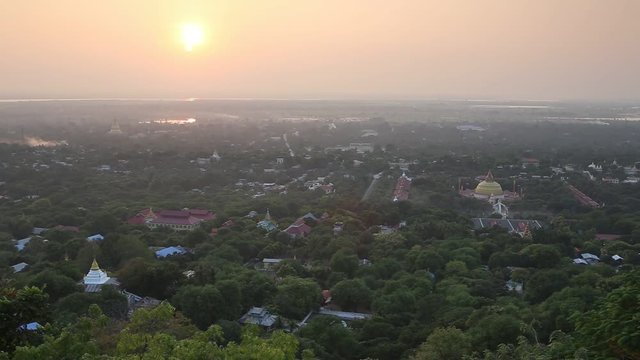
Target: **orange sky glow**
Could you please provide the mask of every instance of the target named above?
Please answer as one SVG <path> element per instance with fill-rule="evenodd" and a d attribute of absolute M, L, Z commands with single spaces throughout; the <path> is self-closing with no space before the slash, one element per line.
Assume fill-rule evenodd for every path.
<path fill-rule="evenodd" d="M 640 22 L 640 1 L 628 0 L 597 1 L 593 0 L 407 0 L 399 1 L 377 0 L 225 0 L 120 0 L 98 1 L 62 0 L 0 1 L 0 98 L 187 97 L 344 98 L 383 98 L 387 99 L 458 98 L 640 100 Z M 203 42 L 186 52 L 180 28 L 185 24 L 197 24 L 202 28 Z"/>

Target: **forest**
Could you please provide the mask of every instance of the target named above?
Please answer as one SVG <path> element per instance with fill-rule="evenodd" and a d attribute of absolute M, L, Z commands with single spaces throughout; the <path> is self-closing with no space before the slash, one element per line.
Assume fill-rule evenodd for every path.
<path fill-rule="evenodd" d="M 0 218 L 0 359 L 530 359 L 640 359 L 640 197 L 637 184 L 612 184 L 590 179 L 579 171 L 555 175 L 548 169 L 574 163 L 581 170 L 594 161 L 604 166 L 603 174 L 625 178 L 622 166 L 634 166 L 637 144 L 611 145 L 613 138 L 600 138 L 590 152 L 581 150 L 584 144 L 565 142 L 551 149 L 545 141 L 531 148 L 514 140 L 523 132 L 552 140 L 567 124 L 548 129 L 532 123 L 510 123 L 483 138 L 457 132 L 453 126 L 387 122 L 378 118 L 365 123 L 345 123 L 343 137 L 356 141 L 362 129 L 374 128 L 380 134 L 371 153 L 324 151 L 336 141 L 316 124 L 265 123 L 252 138 L 233 137 L 252 125 L 225 125 L 225 135 L 238 146 L 218 139 L 211 126 L 191 130 L 198 136 L 211 132 L 214 145 L 188 142 L 189 131 L 161 133 L 144 138 L 81 139 L 82 127 L 64 127 L 71 144 L 52 147 L 0 144 Z M 524 234 L 498 227 L 474 228 L 472 217 L 498 218 L 486 201 L 461 197 L 455 189 L 461 184 L 473 189 L 477 177 L 491 168 L 504 189 L 521 190 L 523 198 L 511 204 L 509 218 L 539 220 L 544 226 Z M 146 209 L 209 209 L 216 215 L 188 232 L 131 223 L 127 220 Z M 83 280 L 95 261 L 118 285 L 102 287 L 100 292 L 86 292 Z M 272 326 L 246 325 L 237 321 L 256 306 L 278 317 Z M 393 187 L 403 171 L 413 178 L 409 200 L 392 202 Z M 570 183 L 605 206 L 593 208 L 582 205 L 566 187 Z M 295 156 L 287 156 L 282 143 L 267 139 L 284 129 L 291 135 Z M 334 192 L 310 191 L 304 182 L 319 177 L 336 188 Z M 348 321 L 320 313 L 325 309 L 367 315 Z M 625 123 L 607 128 L 606 132 L 632 134 L 639 125 Z M 523 170 L 518 161 L 523 156 L 540 158 L 540 167 Z M 132 308 L 130 294 L 155 301 L 153 306 Z M 303 236 L 293 236 L 284 230 L 301 221 L 309 231 Z M 572 131 L 597 137 L 596 125 L 577 125 Z M 194 159 L 209 156 L 214 147 L 223 159 L 200 165 Z M 156 251 L 171 246 L 187 250 L 162 258 Z M 383 173 L 365 202 L 362 196 L 377 173 Z M 268 214 L 277 229 L 268 231 L 258 225 Z M 597 257 L 597 262 L 575 263 L 585 253 Z M 388 165 L 411 159 L 406 170 Z M 267 183 L 286 190 L 262 190 Z M 86 240 L 97 233 L 104 238 L 98 241 Z M 12 267 L 21 262 L 28 265 L 19 271 Z M 278 260 L 271 266 L 265 265 L 266 258 Z M 17 241 L 28 238 L 21 250 Z M 453 141 L 443 142 L 445 132 Z"/>

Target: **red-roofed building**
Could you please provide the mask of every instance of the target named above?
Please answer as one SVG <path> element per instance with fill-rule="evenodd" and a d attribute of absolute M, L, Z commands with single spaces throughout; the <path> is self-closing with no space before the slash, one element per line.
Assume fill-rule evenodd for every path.
<path fill-rule="evenodd" d="M 538 168 L 540 163 L 538 159 L 532 158 L 522 158 L 521 161 L 521 165 L 523 169 L 530 168 Z"/>
<path fill-rule="evenodd" d="M 595 234 L 595 238 L 596 240 L 605 241 L 612 241 L 620 239 L 622 236 L 623 235 L 611 234 L 606 234 L 598 233 L 600 234 Z"/>
<path fill-rule="evenodd" d="M 234 225 L 234 221 L 231 219 L 230 219 L 226 221 L 218 228 L 212 228 L 211 233 L 210 232 L 211 237 L 214 237 L 218 235 L 219 230 L 223 229 L 227 229 L 233 226 Z"/>
<path fill-rule="evenodd" d="M 407 177 L 404 172 L 398 179 L 393 194 L 393 202 L 408 200 L 410 188 L 411 188 L 411 179 Z"/>
<path fill-rule="evenodd" d="M 322 290 L 323 304 L 326 305 L 331 302 L 332 298 L 332 294 L 331 294 L 330 290 L 324 289 L 326 290 Z"/>
<path fill-rule="evenodd" d="M 298 219 L 298 220 L 285 229 L 284 231 L 292 237 L 304 237 L 308 235 L 311 231 L 311 227 L 304 222 L 304 219 Z"/>
<path fill-rule="evenodd" d="M 156 216 L 152 209 L 151 208 L 147 208 L 142 210 L 132 217 L 127 220 L 127 223 L 133 225 L 145 225 L 150 221 L 156 217 Z"/>
<path fill-rule="evenodd" d="M 76 232 L 76 233 L 80 231 L 79 227 L 75 226 L 68 226 L 62 225 L 58 225 L 54 227 L 54 229 L 62 231 Z"/>
<path fill-rule="evenodd" d="M 127 221 L 129 224 L 146 225 L 150 228 L 164 227 L 168 227 L 178 231 L 185 231 L 192 230 L 199 226 L 201 222 L 215 219 L 215 214 L 209 210 L 195 209 L 171 210 L 161 210 L 154 212 L 150 209 L 143 210 Z"/>

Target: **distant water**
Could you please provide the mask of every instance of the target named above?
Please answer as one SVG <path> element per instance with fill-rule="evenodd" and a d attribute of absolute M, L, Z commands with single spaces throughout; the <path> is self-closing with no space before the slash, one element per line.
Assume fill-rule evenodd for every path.
<path fill-rule="evenodd" d="M 310 98 L 302 98 L 298 99 L 290 98 L 32 98 L 26 99 L 0 99 L 0 103 L 36 102 L 60 102 L 83 101 L 91 102 L 92 101 L 140 101 L 159 102 L 163 101 L 170 102 L 181 102 L 204 101 L 326 101 L 332 99 Z"/>
<path fill-rule="evenodd" d="M 478 108 L 485 108 L 506 109 L 547 109 L 552 108 L 551 106 L 543 105 L 511 105 L 483 104 L 481 105 L 471 105 L 471 107 Z"/>

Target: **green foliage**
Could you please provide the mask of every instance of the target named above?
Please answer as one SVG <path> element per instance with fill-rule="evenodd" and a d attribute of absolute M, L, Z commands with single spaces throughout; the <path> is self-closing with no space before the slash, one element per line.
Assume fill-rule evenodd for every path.
<path fill-rule="evenodd" d="M 79 287 L 74 280 L 55 271 L 51 270 L 46 270 L 36 275 L 31 281 L 29 285 L 43 288 L 46 293 L 47 293 L 53 302 L 78 290 Z"/>
<path fill-rule="evenodd" d="M 462 331 L 454 327 L 448 327 L 446 328 L 437 328 L 431 333 L 423 344 L 421 344 L 417 351 L 412 357 L 413 360 L 437 360 L 444 359 L 459 360 L 471 350 L 471 339 Z"/>
<path fill-rule="evenodd" d="M 32 322 L 46 323 L 49 317 L 48 300 L 48 295 L 39 288 L 35 287 L 25 287 L 21 289 L 17 289 L 10 287 L 2 287 L 0 290 L 0 351 L 11 351 L 16 346 L 23 344 L 28 340 L 29 334 L 20 329 L 21 326 Z"/>
<path fill-rule="evenodd" d="M 636 271 L 623 276 L 623 285 L 608 294 L 605 299 L 598 304 L 595 309 L 582 314 L 575 314 L 574 318 L 576 322 L 581 344 L 586 347 L 597 351 L 603 356 L 622 358 L 640 358 L 640 332 L 638 328 L 640 321 L 640 272 Z"/>
<path fill-rule="evenodd" d="M 207 285 L 203 286 L 186 286 L 181 288 L 176 295 L 172 298 L 172 302 L 201 329 L 206 328 L 212 324 L 217 320 L 222 318 L 223 311 L 222 310 L 226 302 L 218 288 L 213 285 Z"/>
<path fill-rule="evenodd" d="M 340 305 L 343 310 L 350 311 L 355 311 L 359 308 L 368 308 L 370 305 L 372 297 L 372 291 L 370 290 L 362 279 L 353 279 L 349 280 L 344 280 L 337 283 L 331 290 L 333 301 Z"/>
<path fill-rule="evenodd" d="M 150 261 L 140 258 L 135 258 L 126 264 L 118 273 L 118 278 L 124 287 L 137 294 L 144 296 L 150 296 L 161 299 L 165 299 L 172 295 L 178 280 L 182 277 L 178 267 L 175 263 L 167 261 Z"/>
<path fill-rule="evenodd" d="M 314 352 L 322 359 L 352 359 L 359 358 L 359 355 L 362 350 L 355 338 L 354 334 L 347 328 L 343 324 L 339 319 L 327 316 L 322 316 L 313 319 L 299 331 L 300 337 L 312 341 L 306 346 L 313 348 Z"/>
<path fill-rule="evenodd" d="M 320 288 L 313 280 L 294 277 L 285 277 L 277 287 L 277 293 L 274 298 L 273 302 L 279 313 L 286 317 L 297 319 L 302 319 L 309 311 L 317 309 L 321 303 L 322 299 L 321 295 Z"/>
<path fill-rule="evenodd" d="M 349 254 L 342 251 L 338 251 L 331 257 L 330 264 L 332 271 L 337 272 L 345 273 L 348 277 L 352 277 L 354 275 L 358 268 L 359 261 L 357 256 L 353 254 Z"/>

